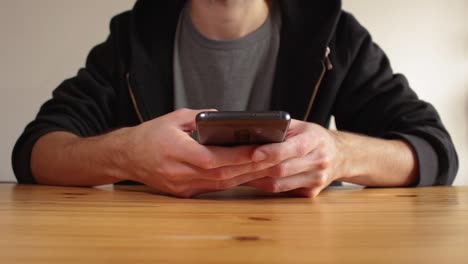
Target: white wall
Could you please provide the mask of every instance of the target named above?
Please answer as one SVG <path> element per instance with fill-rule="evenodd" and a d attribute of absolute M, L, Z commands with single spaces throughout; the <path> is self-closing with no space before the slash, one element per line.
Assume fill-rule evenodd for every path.
<path fill-rule="evenodd" d="M 33 119 L 41 104 L 51 96 L 51 92 L 63 80 L 76 74 L 77 70 L 84 65 L 85 59 L 91 47 L 105 40 L 109 32 L 109 20 L 114 15 L 132 7 L 136 0 L 81 0 L 77 1 L 63 0 L 0 0 L 0 31 L 2 37 L 0 41 L 0 78 L 1 82 L 0 111 L 0 119 L 2 127 L 0 146 L 0 181 L 15 181 L 11 165 L 11 151 L 16 140 L 28 122 Z"/>
<path fill-rule="evenodd" d="M 457 185 L 468 185 L 468 167 L 464 161 L 468 155 L 468 22 L 466 18 L 468 14 L 468 0 L 413 0 L 409 1 L 405 0 L 380 1 L 370 0 L 344 0 L 344 9 L 354 14 L 371 33 L 378 44 L 385 50 L 391 61 L 395 71 L 403 73 L 407 76 L 413 88 L 423 100 L 431 102 L 438 110 L 455 143 L 460 158 L 460 169 L 456 181 Z"/>
<path fill-rule="evenodd" d="M 90 48 L 105 39 L 108 33 L 108 24 L 110 17 L 117 13 L 130 8 L 135 0 L 86 0 L 74 1 L 52 0 L 0 0 L 0 30 L 2 37 L 0 44 L 0 66 L 1 92 L 0 101 L 0 119 L 2 126 L 2 138 L 0 142 L 0 181 L 14 181 L 10 160 L 11 150 L 15 141 L 28 121 L 33 118 L 42 102 L 49 98 L 52 90 L 64 79 L 74 75 L 79 67 L 81 67 Z M 395 70 L 406 74 L 414 88 L 422 98 L 433 103 L 439 109 L 445 123 L 452 134 L 458 149 L 461 167 L 457 184 L 468 184 L 468 169 L 463 162 L 468 153 L 468 78 L 468 23 L 464 17 L 468 10 L 468 2 L 464 0 L 418 0 L 406 1 L 344 0 L 345 9 L 353 12 L 364 25 L 372 32 L 375 39 L 387 52 L 393 63 Z"/>

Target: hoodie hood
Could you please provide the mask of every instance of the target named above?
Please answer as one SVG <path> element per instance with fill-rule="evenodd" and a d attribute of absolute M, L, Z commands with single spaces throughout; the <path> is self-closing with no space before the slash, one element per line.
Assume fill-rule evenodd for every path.
<path fill-rule="evenodd" d="M 276 0 L 280 6 L 282 17 L 281 38 L 271 103 L 271 110 L 279 110 L 288 111 L 295 119 L 302 119 L 307 111 L 308 99 L 312 97 L 314 84 L 321 79 L 320 75 L 328 46 L 334 34 L 341 12 L 341 0 Z M 186 2 L 182 0 L 138 0 L 132 11 L 130 30 L 130 50 L 131 54 L 130 69 L 131 82 L 136 93 L 137 100 L 143 105 L 142 112 L 145 120 L 149 120 L 162 114 L 174 111 L 173 98 L 173 74 L 172 70 L 174 42 L 179 16 Z M 160 103 L 155 103 L 156 98 L 165 98 L 165 100 L 156 100 Z M 304 90 L 304 86 L 312 88 Z M 290 98 L 287 102 L 282 98 Z"/>

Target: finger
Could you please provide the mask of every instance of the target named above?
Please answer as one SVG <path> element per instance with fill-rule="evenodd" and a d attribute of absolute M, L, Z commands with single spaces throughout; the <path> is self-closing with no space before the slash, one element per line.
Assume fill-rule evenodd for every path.
<path fill-rule="evenodd" d="M 221 147 L 213 146 L 205 146 L 200 144 L 187 134 L 194 122 L 196 114 L 207 110 L 199 110 L 181 109 L 165 116 L 164 118 L 168 118 L 173 122 L 177 121 L 179 126 L 183 127 L 184 133 L 182 133 L 176 129 L 173 130 L 172 135 L 169 135 L 165 140 L 166 145 L 165 150 L 170 157 L 176 160 L 182 161 L 204 169 L 211 169 L 226 166 L 238 165 L 250 163 L 252 162 L 252 153 L 256 146 Z"/>
<path fill-rule="evenodd" d="M 186 163 L 180 163 L 171 167 L 171 172 L 164 172 L 168 175 L 173 175 L 170 180 L 180 182 L 189 179 L 204 179 L 213 181 L 217 181 L 226 180 L 243 175 L 246 175 L 243 177 L 250 177 L 254 179 L 258 178 L 259 176 L 253 174 L 258 172 L 263 171 L 262 177 L 267 176 L 269 172 L 265 170 L 269 168 L 274 164 L 262 163 L 250 163 L 241 165 L 227 166 L 210 169 L 206 170 L 190 164 Z"/>
<path fill-rule="evenodd" d="M 303 173 L 288 177 L 284 178 L 274 178 L 268 177 L 259 179 L 248 183 L 248 185 L 267 192 L 278 193 L 290 191 L 295 189 L 304 188 L 315 188 L 320 186 L 327 185 L 328 178 L 326 174 L 322 172 L 318 173 Z"/>
<path fill-rule="evenodd" d="M 198 109 L 200 110 L 187 109 L 183 108 L 175 111 L 167 115 L 168 119 L 169 118 L 178 124 L 181 129 L 186 132 L 190 132 L 195 129 L 196 126 L 195 121 L 197 115 L 202 112 L 211 111 L 218 111 L 215 109 Z"/>
<path fill-rule="evenodd" d="M 326 156 L 321 153 L 321 149 L 319 148 L 306 155 L 305 157 L 289 159 L 269 168 L 269 172 L 268 176 L 273 178 L 284 177 L 289 177 L 289 176 L 312 171 L 322 171 L 326 169 L 330 164 L 330 160 Z"/>
<path fill-rule="evenodd" d="M 249 182 L 254 181 L 264 176 L 260 175 L 247 174 L 225 180 L 217 181 L 203 179 L 195 180 L 191 180 L 181 184 L 188 187 L 188 191 L 187 192 L 191 194 L 195 194 L 209 192 L 226 190 Z"/>
<path fill-rule="evenodd" d="M 249 173 L 225 179 L 219 178 L 218 174 L 209 174 L 219 170 L 220 169 L 211 170 L 212 172 L 200 169 L 188 164 L 182 163 L 158 168 L 157 174 L 165 175 L 164 177 L 155 178 L 142 179 L 141 182 L 156 189 L 161 190 L 176 196 L 186 198 L 202 193 L 216 191 L 225 190 L 266 176 L 267 171 L 263 170 L 264 174 L 257 174 Z M 251 170 L 250 166 L 255 165 L 254 163 L 253 165 L 239 166 L 237 173 L 241 173 L 244 170 Z M 267 165 L 261 165 L 258 170 Z M 169 171 L 165 171 L 165 167 L 171 170 Z"/>
<path fill-rule="evenodd" d="M 313 198 L 317 197 L 323 190 L 327 188 L 326 184 L 325 186 L 316 187 L 312 188 L 301 188 L 289 191 L 288 193 L 292 193 L 291 194 L 304 197 Z"/>
<path fill-rule="evenodd" d="M 190 137 L 188 137 L 178 144 L 179 147 L 172 150 L 172 158 L 183 161 L 203 169 L 212 169 L 227 166 L 240 165 L 250 163 L 252 163 L 252 154 L 256 146 L 247 145 L 245 146 L 229 147 L 207 146 L 201 145 Z"/>
<path fill-rule="evenodd" d="M 250 178 L 255 179 L 261 176 L 264 177 L 268 176 L 268 169 L 275 164 L 263 163 L 249 163 L 247 164 L 221 167 L 208 170 L 204 170 L 206 179 L 215 180 L 225 180 L 230 179 L 236 177 L 242 176 L 245 178 L 252 177 Z"/>
<path fill-rule="evenodd" d="M 203 169 L 211 169 L 226 166 L 238 165 L 250 163 L 252 162 L 252 154 L 256 146 L 221 147 L 215 146 L 205 146 L 200 144 L 191 137 L 185 134 L 183 138 L 174 136 L 174 138 L 180 139 L 173 143 L 174 148 L 169 151 L 172 158 L 197 166 Z M 169 114 L 173 116 L 169 120 L 178 120 L 179 124 L 186 133 L 188 129 L 194 128 L 194 121 L 197 114 L 204 111 L 213 111 L 213 109 L 209 110 L 199 110 L 181 109 Z"/>
<path fill-rule="evenodd" d="M 275 163 L 279 163 L 286 160 L 294 158 L 302 157 L 306 155 L 313 150 L 318 147 L 321 142 L 323 141 L 321 137 L 313 136 L 320 133 L 315 133 L 312 125 L 310 129 L 306 129 L 300 130 L 295 134 L 288 138 L 284 142 L 280 143 L 269 144 L 258 147 L 253 154 L 252 159 L 257 162 L 266 161 Z"/>
<path fill-rule="evenodd" d="M 316 197 L 313 194 L 313 188 L 298 188 L 300 189 L 296 189 L 286 192 L 289 194 L 295 196 L 311 198 Z"/>
<path fill-rule="evenodd" d="M 227 180 L 219 181 L 215 181 L 203 179 L 193 179 L 186 181 L 182 183 L 169 183 L 170 189 L 172 190 L 172 194 L 177 195 L 175 196 L 186 198 L 195 196 L 203 193 L 221 191 L 229 189 L 235 187 L 253 180 L 255 180 L 266 176 L 258 174 L 246 174 L 238 177 L 232 178 Z"/>

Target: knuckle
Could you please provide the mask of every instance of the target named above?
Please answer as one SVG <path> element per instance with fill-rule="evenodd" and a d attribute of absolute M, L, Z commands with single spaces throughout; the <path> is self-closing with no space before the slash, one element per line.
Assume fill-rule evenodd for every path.
<path fill-rule="evenodd" d="M 187 108 L 183 108 L 176 110 L 176 113 L 179 115 L 185 115 L 189 113 L 191 111 Z"/>
<path fill-rule="evenodd" d="M 249 172 L 251 173 L 259 171 L 265 169 L 265 165 L 261 163 L 252 163 L 244 166 L 245 170 L 243 169 L 239 170 L 240 173 L 238 174 L 244 174 Z"/>
<path fill-rule="evenodd" d="M 216 181 L 215 186 L 215 190 L 225 190 L 230 188 L 233 187 L 231 182 L 226 180 L 219 180 L 221 181 Z"/>
<path fill-rule="evenodd" d="M 189 198 L 193 196 L 193 193 L 191 189 L 184 186 L 172 183 L 171 184 L 170 189 L 170 193 L 176 197 L 183 198 Z"/>
<path fill-rule="evenodd" d="M 321 147 L 318 153 L 320 157 L 324 158 L 328 158 L 329 157 L 329 153 L 326 149 L 325 147 Z"/>
<path fill-rule="evenodd" d="M 241 164 L 245 162 L 246 161 L 246 157 L 248 156 L 250 160 L 251 153 L 254 151 L 245 151 L 245 148 L 235 148 L 237 149 L 233 149 L 229 158 L 233 165 L 234 164 Z M 246 154 L 247 152 L 248 154 L 248 155 Z"/>
<path fill-rule="evenodd" d="M 181 180 L 181 179 L 180 175 L 179 175 L 175 173 L 168 172 L 164 172 L 164 174 L 163 174 L 168 181 L 173 182 L 177 182 Z"/>
<path fill-rule="evenodd" d="M 167 167 L 163 166 L 159 166 L 156 170 L 156 175 L 160 175 L 162 176 L 170 182 L 175 182 L 179 180 L 180 180 L 179 175 L 168 169 Z"/>
<path fill-rule="evenodd" d="M 168 182 L 167 184 L 166 182 L 166 188 L 167 188 L 169 193 L 175 196 L 179 197 L 180 195 L 184 190 L 179 185 L 172 182 Z"/>
<path fill-rule="evenodd" d="M 185 111 L 184 109 L 179 109 L 173 112 L 166 116 L 172 116 L 176 118 L 179 118 L 183 116 Z"/>
<path fill-rule="evenodd" d="M 283 184 L 282 184 L 278 181 L 274 181 L 273 184 L 273 191 L 274 193 L 278 193 L 283 192 L 284 188 Z"/>
<path fill-rule="evenodd" d="M 327 169 L 329 167 L 331 162 L 329 158 L 328 157 L 324 157 L 326 158 L 321 159 L 318 164 L 318 169 L 323 170 Z"/>
<path fill-rule="evenodd" d="M 212 175 L 214 179 L 219 180 L 226 180 L 230 178 L 230 172 L 228 168 L 217 168 L 212 170 L 213 175 Z"/>
<path fill-rule="evenodd" d="M 159 175 L 161 175 L 169 182 L 173 184 L 176 184 L 186 180 L 186 175 L 183 173 L 174 168 L 162 168 Z"/>
<path fill-rule="evenodd" d="M 273 181 L 269 181 L 266 185 L 266 190 L 269 192 L 275 193 L 279 193 L 282 192 L 283 188 L 282 184 L 278 181 L 272 180 Z"/>
<path fill-rule="evenodd" d="M 214 168 L 214 160 L 212 156 L 211 155 L 203 154 L 205 155 L 200 155 L 198 156 L 198 160 L 197 162 L 199 167 L 203 169 L 210 169 Z"/>
<path fill-rule="evenodd" d="M 304 155 L 308 154 L 308 143 L 307 141 L 303 139 L 304 140 L 300 140 L 297 142 L 296 149 L 297 154 L 302 157 L 302 156 L 306 156 Z"/>
<path fill-rule="evenodd" d="M 282 163 L 277 165 L 272 168 L 272 177 L 284 177 L 288 176 L 288 166 L 284 163 Z"/>
<path fill-rule="evenodd" d="M 302 195 L 307 198 L 311 198 L 314 197 L 313 189 L 308 188 L 306 189 L 302 192 Z"/>
<path fill-rule="evenodd" d="M 272 151 L 271 151 L 269 155 L 272 162 L 274 163 L 278 163 L 282 161 L 284 156 L 285 156 L 285 152 L 281 147 L 280 149 L 276 149 Z"/>
<path fill-rule="evenodd" d="M 323 172 L 319 172 L 321 173 L 318 173 L 316 178 L 315 181 L 315 185 L 317 186 L 321 186 L 325 185 L 328 177 L 327 173 Z"/>
<path fill-rule="evenodd" d="M 182 192 L 178 192 L 174 193 L 175 196 L 179 198 L 191 198 L 193 196 L 191 192 L 187 191 L 180 191 Z"/>
<path fill-rule="evenodd" d="M 272 166 L 270 163 L 265 164 L 261 163 L 253 163 L 249 165 L 250 167 L 250 171 L 252 172 L 256 172 L 264 170 Z"/>

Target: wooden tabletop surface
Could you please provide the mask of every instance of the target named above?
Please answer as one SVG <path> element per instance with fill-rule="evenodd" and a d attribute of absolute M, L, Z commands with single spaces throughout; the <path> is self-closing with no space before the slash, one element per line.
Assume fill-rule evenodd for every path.
<path fill-rule="evenodd" d="M 338 187 L 327 190 L 315 199 L 297 198 L 260 193 L 247 187 L 239 187 L 229 191 L 201 196 L 196 199 L 181 199 L 159 195 L 144 187 L 74 188 L 0 184 L 0 263 L 78 263 L 82 264 L 103 263 L 352 263 L 468 263 L 468 187 L 441 187 L 398 189 L 369 189 Z"/>

